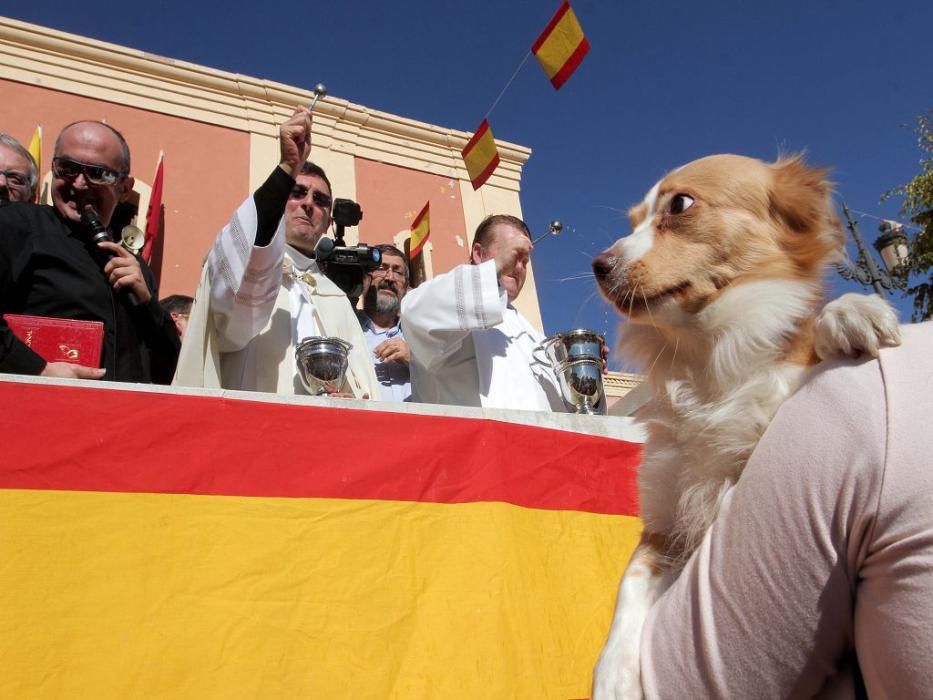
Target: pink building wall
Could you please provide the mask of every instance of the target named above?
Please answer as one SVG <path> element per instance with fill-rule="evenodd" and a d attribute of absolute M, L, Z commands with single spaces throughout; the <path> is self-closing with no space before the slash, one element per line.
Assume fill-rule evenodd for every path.
<path fill-rule="evenodd" d="M 160 296 L 176 293 L 193 294 L 199 277 L 201 263 L 217 232 L 249 191 L 249 134 L 240 131 L 6 80 L 0 80 L 0 128 L 27 145 L 37 124 L 43 126 L 43 151 L 39 177 L 45 177 L 51 166 L 55 139 L 63 126 L 75 120 L 88 119 L 103 120 L 121 132 L 130 146 L 133 175 L 151 185 L 161 149 L 165 154 L 163 201 L 165 214 L 164 252 Z M 143 210 L 137 219 L 141 228 L 146 223 Z"/>

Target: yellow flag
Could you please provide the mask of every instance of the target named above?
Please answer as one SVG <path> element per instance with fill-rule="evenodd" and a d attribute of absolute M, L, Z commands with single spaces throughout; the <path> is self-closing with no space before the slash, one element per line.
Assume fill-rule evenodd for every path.
<path fill-rule="evenodd" d="M 42 139 L 42 129 L 41 125 L 37 125 L 29 145 L 28 150 L 35 161 L 37 167 L 41 172 L 41 153 L 42 149 L 41 145 Z"/>
<path fill-rule="evenodd" d="M 428 202 L 412 222 L 411 229 L 409 258 L 414 259 L 421 251 L 430 234 L 430 213 L 429 208 L 430 202 Z"/>

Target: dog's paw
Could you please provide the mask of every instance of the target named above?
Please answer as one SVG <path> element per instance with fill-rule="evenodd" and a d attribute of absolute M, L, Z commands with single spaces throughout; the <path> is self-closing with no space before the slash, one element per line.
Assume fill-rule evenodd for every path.
<path fill-rule="evenodd" d="M 638 657 L 626 652 L 625 644 L 607 645 L 601 654 L 594 672 L 591 700 L 642 700 L 644 696 L 641 685 L 639 661 Z"/>
<path fill-rule="evenodd" d="M 815 351 L 822 360 L 840 356 L 857 357 L 863 354 L 877 358 L 880 348 L 901 345 L 900 330 L 895 310 L 881 296 L 848 293 L 827 304 L 817 317 L 815 324 Z"/>

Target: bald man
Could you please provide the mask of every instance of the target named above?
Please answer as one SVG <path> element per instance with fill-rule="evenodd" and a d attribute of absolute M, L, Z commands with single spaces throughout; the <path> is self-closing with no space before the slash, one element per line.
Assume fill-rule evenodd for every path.
<path fill-rule="evenodd" d="M 82 221 L 82 211 L 93 208 L 104 227 L 109 226 L 115 208 L 133 188 L 129 149 L 121 133 L 101 122 L 83 121 L 67 125 L 58 136 L 53 160 L 52 207 L 16 201 L 0 209 L 0 315 L 8 313 L 102 322 L 105 330 L 100 368 L 64 362 L 47 362 L 13 334 L 6 322 L 0 317 L 0 372 L 60 377 L 124 381 L 170 383 L 180 344 L 172 318 L 161 309 L 153 277 L 145 263 L 114 242 L 93 243 L 91 228 Z"/>

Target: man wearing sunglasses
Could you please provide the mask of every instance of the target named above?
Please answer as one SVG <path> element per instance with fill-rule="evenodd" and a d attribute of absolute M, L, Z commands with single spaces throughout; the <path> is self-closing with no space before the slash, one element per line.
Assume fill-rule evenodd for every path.
<path fill-rule="evenodd" d="M 82 212 L 92 208 L 104 228 L 108 226 L 116 206 L 133 189 L 129 149 L 122 134 L 103 122 L 81 121 L 66 125 L 56 141 L 52 167 L 52 207 L 20 202 L 0 208 L 0 312 L 103 322 L 104 336 L 100 369 L 64 362 L 47 362 L 14 335 L 5 321 L 0 320 L 0 371 L 4 372 L 73 378 L 166 383 L 170 382 L 180 343 L 171 318 L 159 307 L 155 282 L 146 264 L 114 242 L 93 243 L 91 227 L 82 221 Z"/>
<path fill-rule="evenodd" d="M 8 202 L 20 201 L 29 202 L 34 201 L 38 182 L 38 169 L 32 156 L 17 140 L 5 133 L 0 133 L 0 206 Z"/>
<path fill-rule="evenodd" d="M 313 257 L 316 245 L 331 223 L 332 190 L 323 169 L 306 160 L 310 152 L 311 114 L 302 106 L 280 128 L 280 163 L 261 187 L 239 207 L 230 223 L 221 230 L 209 254 L 191 312 L 175 379 L 176 384 L 292 394 L 306 393 L 295 365 L 295 348 L 303 339 L 313 336 L 339 337 L 351 344 L 346 390 L 338 395 L 365 398 L 377 396 L 378 386 L 361 327 L 344 292 L 321 273 Z"/>

